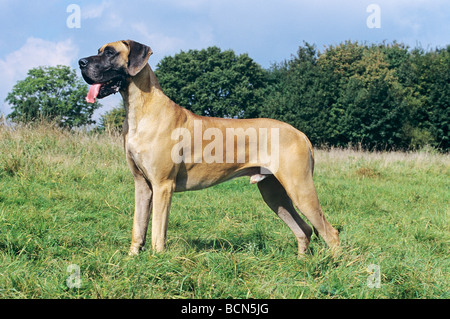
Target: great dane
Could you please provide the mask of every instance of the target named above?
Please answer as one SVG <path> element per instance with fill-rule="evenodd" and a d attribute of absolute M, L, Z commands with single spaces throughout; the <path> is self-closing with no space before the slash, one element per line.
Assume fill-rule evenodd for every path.
<path fill-rule="evenodd" d="M 123 127 L 124 145 L 128 165 L 134 177 L 135 189 L 135 208 L 130 255 L 137 255 L 144 247 L 149 220 L 152 212 L 152 247 L 157 253 L 165 249 L 168 219 L 172 196 L 176 192 L 202 189 L 241 176 L 250 176 L 250 183 L 256 183 L 266 204 L 287 224 L 297 239 L 299 256 L 306 252 L 313 230 L 297 213 L 296 208 L 304 215 L 333 250 L 339 246 L 338 233 L 326 219 L 321 209 L 313 181 L 314 157 L 311 143 L 303 133 L 285 123 L 271 119 L 227 119 L 199 116 L 176 104 L 164 94 L 148 62 L 152 50 L 147 46 L 130 40 L 104 44 L 96 55 L 80 59 L 79 64 L 83 77 L 90 87 L 86 100 L 92 103 L 113 93 L 120 92 L 127 114 Z"/>

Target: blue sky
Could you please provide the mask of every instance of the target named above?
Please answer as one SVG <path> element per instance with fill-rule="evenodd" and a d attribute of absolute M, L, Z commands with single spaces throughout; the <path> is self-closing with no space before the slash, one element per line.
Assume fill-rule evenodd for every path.
<path fill-rule="evenodd" d="M 131 39 L 149 45 L 154 52 L 149 64 L 154 68 L 163 56 L 176 54 L 181 50 L 200 49 L 215 45 L 223 49 L 233 49 L 237 54 L 246 53 L 263 67 L 268 68 L 273 63 L 288 59 L 304 41 L 318 45 L 318 49 L 348 40 L 372 43 L 399 41 L 413 47 L 419 46 L 425 49 L 444 47 L 450 43 L 450 0 L 286 0 L 145 0 L 120 1 L 116 0 L 0 0 L 0 113 L 8 114 L 11 108 L 3 102 L 7 94 L 18 80 L 25 78 L 28 69 L 41 65 L 55 65 L 62 64 L 77 68 L 77 62 L 79 58 L 95 54 L 98 48 L 105 43 L 125 39 Z M 66 10 L 70 4 L 78 5 L 81 13 L 80 28 L 68 28 L 67 19 L 73 13 Z M 369 4 L 376 4 L 380 9 L 380 28 L 369 28 L 366 21 L 373 12 L 366 12 Z M 118 104 L 120 99 L 117 95 L 102 100 L 103 107 L 96 116 Z"/>

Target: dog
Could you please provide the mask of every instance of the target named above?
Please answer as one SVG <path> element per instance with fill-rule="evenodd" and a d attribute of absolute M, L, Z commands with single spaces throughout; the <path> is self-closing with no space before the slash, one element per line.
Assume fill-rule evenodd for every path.
<path fill-rule="evenodd" d="M 83 78 L 90 86 L 86 99 L 90 103 L 120 91 L 126 110 L 126 118 L 123 126 L 124 144 L 127 163 L 134 177 L 135 191 L 135 207 L 130 255 L 136 255 L 144 248 L 149 220 L 152 213 L 151 241 L 154 251 L 159 252 L 165 250 L 169 212 L 173 193 L 201 189 L 241 176 L 250 176 L 250 182 L 257 185 L 264 201 L 289 227 L 297 238 L 299 256 L 303 255 L 307 250 L 313 230 L 297 213 L 296 208 L 302 213 L 334 251 L 339 245 L 338 231 L 326 220 L 321 208 L 313 181 L 314 155 L 312 146 L 306 135 L 288 124 L 272 119 L 227 119 L 199 116 L 176 104 L 164 94 L 148 62 L 152 52 L 149 46 L 130 40 L 109 43 L 102 46 L 96 55 L 80 59 L 79 64 Z"/>

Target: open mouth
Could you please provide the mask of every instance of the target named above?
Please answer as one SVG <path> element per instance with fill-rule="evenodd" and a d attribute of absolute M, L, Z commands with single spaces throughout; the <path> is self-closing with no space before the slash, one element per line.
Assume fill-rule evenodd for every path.
<path fill-rule="evenodd" d="M 89 91 L 86 97 L 86 101 L 89 103 L 95 103 L 95 98 L 101 99 L 109 95 L 117 93 L 120 89 L 122 85 L 122 80 L 120 79 L 114 79 L 104 83 L 96 83 L 90 86 Z"/>

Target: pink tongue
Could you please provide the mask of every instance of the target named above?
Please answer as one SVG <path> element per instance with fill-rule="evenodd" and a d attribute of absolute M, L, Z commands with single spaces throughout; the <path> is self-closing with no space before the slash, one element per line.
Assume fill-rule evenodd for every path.
<path fill-rule="evenodd" d="M 89 91 L 86 97 L 86 101 L 89 103 L 95 103 L 95 98 L 98 96 L 101 85 L 102 84 L 93 84 L 89 89 Z"/>

